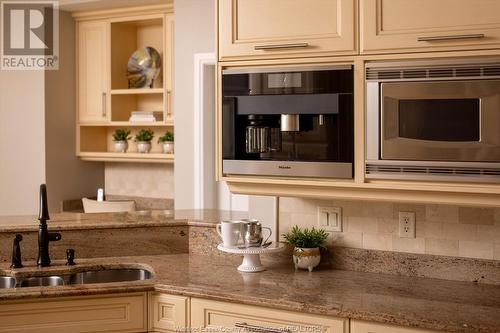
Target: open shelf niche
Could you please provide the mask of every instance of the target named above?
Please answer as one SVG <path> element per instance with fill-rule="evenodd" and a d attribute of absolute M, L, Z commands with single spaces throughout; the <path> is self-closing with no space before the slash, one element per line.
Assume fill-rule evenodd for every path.
<path fill-rule="evenodd" d="M 131 55 L 137 50 L 148 46 L 154 48 L 160 53 L 162 61 L 162 69 L 164 61 L 164 49 L 163 18 L 146 19 L 118 22 L 111 22 L 111 91 L 118 89 L 128 89 L 127 68 L 128 61 Z M 163 76 L 161 72 L 158 77 L 153 83 L 153 88 L 163 88 Z M 148 87 L 139 89 L 147 90 L 152 88 Z"/>
<path fill-rule="evenodd" d="M 162 144 L 158 142 L 158 138 L 164 135 L 166 131 L 173 131 L 173 126 L 164 125 L 150 126 L 145 124 L 140 126 L 104 126 L 92 125 L 80 127 L 80 135 L 81 139 L 79 143 L 79 157 L 85 160 L 103 161 L 108 160 L 123 161 L 129 158 L 138 161 L 156 160 L 153 162 L 173 163 L 173 154 L 164 154 L 162 151 Z M 142 128 L 146 129 L 150 129 L 154 131 L 154 137 L 151 143 L 152 147 L 150 153 L 138 153 L 134 138 L 137 132 Z M 122 128 L 131 131 L 131 138 L 128 142 L 128 149 L 126 153 L 115 152 L 114 148 L 113 133 L 117 128 Z"/>

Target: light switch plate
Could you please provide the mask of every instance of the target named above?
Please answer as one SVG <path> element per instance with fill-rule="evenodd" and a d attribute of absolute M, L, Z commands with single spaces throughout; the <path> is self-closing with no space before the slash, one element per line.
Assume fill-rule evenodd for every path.
<path fill-rule="evenodd" d="M 338 232 L 342 232 L 342 213 L 340 207 L 318 207 L 318 226 L 328 231 Z"/>

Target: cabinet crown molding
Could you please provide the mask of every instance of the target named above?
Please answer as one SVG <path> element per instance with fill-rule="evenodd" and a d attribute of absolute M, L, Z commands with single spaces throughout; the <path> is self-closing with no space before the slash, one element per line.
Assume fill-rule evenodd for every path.
<path fill-rule="evenodd" d="M 133 15 L 135 16 L 144 15 L 166 13 L 174 13 L 174 8 L 173 3 L 167 3 L 169 4 L 156 5 L 131 7 L 110 9 L 104 10 L 86 11 L 74 12 L 72 16 L 77 21 L 91 20 L 111 18 L 122 17 L 126 15 Z"/>

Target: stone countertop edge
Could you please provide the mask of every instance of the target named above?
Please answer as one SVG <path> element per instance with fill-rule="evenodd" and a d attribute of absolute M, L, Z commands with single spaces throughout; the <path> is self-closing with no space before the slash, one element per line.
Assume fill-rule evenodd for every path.
<path fill-rule="evenodd" d="M 184 220 L 174 220 L 166 222 L 141 222 L 127 223 L 116 222 L 110 223 L 108 222 L 79 225 L 57 224 L 57 222 L 51 223 L 49 221 L 49 229 L 52 231 L 84 230 L 95 229 L 125 229 L 132 228 L 155 227 L 173 227 L 186 226 L 215 228 L 216 223 L 205 222 Z M 7 226 L 5 227 L 0 225 L 0 233 L 7 233 L 38 232 L 39 226 L 38 225 L 22 226 L 24 225 L 16 226 Z"/>
<path fill-rule="evenodd" d="M 54 214 L 48 222 L 50 229 L 59 231 L 70 230 L 104 229 L 123 228 L 156 227 L 195 226 L 193 227 L 213 227 L 222 220 L 230 218 L 235 218 L 235 219 L 247 217 L 248 212 L 233 212 L 214 210 L 191 210 L 157 211 L 139 211 L 127 213 L 94 213 L 90 214 L 80 213 L 66 213 Z M 38 226 L 39 222 L 35 216 L 0 216 L 0 232 L 27 232 L 38 231 Z"/>
<path fill-rule="evenodd" d="M 236 270 L 239 258 L 222 259 L 209 262 L 202 256 L 180 254 L 137 257 L 86 259 L 81 260 L 80 266 L 71 268 L 77 270 L 129 267 L 150 268 L 154 274 L 153 279 L 142 281 L 50 287 L 37 287 L 0 290 L 0 301 L 36 299 L 48 297 L 83 296 L 155 291 L 170 294 L 265 307 L 283 310 L 376 322 L 384 324 L 450 332 L 471 333 L 489 333 L 500 332 L 500 291 L 497 286 L 482 286 L 470 283 L 437 280 L 433 279 L 400 277 L 382 274 L 326 270 L 311 273 L 296 272 L 288 265 L 270 265 L 268 271 L 261 273 L 249 273 L 259 281 L 248 284 Z M 55 266 L 39 269 L 34 266 L 12 271 L 6 264 L 0 266 L 5 274 L 13 273 L 17 276 L 25 275 L 34 270 L 48 275 L 63 271 L 62 261 Z M 179 269 L 172 271 L 170 267 L 178 265 Z"/>

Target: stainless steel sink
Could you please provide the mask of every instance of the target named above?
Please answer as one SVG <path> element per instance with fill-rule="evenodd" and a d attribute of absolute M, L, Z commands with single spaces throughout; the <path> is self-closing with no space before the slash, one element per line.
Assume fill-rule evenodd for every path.
<path fill-rule="evenodd" d="M 17 282 L 15 278 L 14 277 L 2 276 L 0 278 L 0 289 L 13 288 L 15 288 Z"/>
<path fill-rule="evenodd" d="M 17 278 L 6 276 L 0 276 L 0 289 L 23 287 L 34 287 L 57 286 L 80 284 L 105 283 L 132 281 L 138 281 L 150 279 L 152 277 L 152 273 L 144 269 L 106 269 L 102 270 L 97 270 L 87 271 L 71 274 L 65 274 L 49 276 L 36 276 Z"/>
<path fill-rule="evenodd" d="M 26 278 L 22 279 L 19 286 L 22 287 L 30 287 L 51 286 L 60 286 L 65 284 L 63 278 L 59 276 L 46 276 L 42 277 L 34 277 Z"/>
<path fill-rule="evenodd" d="M 79 284 L 102 283 L 120 282 L 129 281 L 137 281 L 149 279 L 151 278 L 151 274 L 149 271 L 142 269 L 106 269 L 108 270 L 90 271 L 76 273 L 70 276 L 69 281 L 70 284 Z"/>

